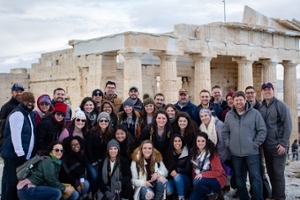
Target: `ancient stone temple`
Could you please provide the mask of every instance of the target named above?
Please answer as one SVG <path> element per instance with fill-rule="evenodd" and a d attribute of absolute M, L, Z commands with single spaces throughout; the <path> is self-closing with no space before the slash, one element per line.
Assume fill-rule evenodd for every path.
<path fill-rule="evenodd" d="M 52 95 L 53 88 L 62 87 L 66 89 L 68 103 L 74 108 L 79 105 L 84 96 L 91 96 L 92 91 L 96 88 L 104 89 L 106 81 L 111 80 L 116 82 L 118 96 L 124 99 L 128 97 L 128 89 L 133 85 L 138 87 L 141 95 L 147 93 L 151 96 L 158 92 L 163 92 L 167 103 L 175 103 L 178 98 L 178 90 L 183 87 L 189 91 L 190 97 L 195 104 L 199 104 L 198 94 L 201 89 L 209 89 L 216 84 L 222 86 L 224 95 L 230 90 L 244 90 L 247 86 L 252 85 L 259 91 L 262 83 L 267 81 L 273 83 L 276 91 L 276 65 L 281 64 L 284 68 L 284 100 L 290 108 L 293 121 L 294 130 L 291 140 L 298 138 L 297 102 L 296 67 L 300 62 L 299 40 L 300 36 L 300 22 L 294 19 L 291 21 L 268 18 L 245 5 L 243 22 L 217 22 L 201 25 L 176 24 L 172 32 L 161 34 L 156 34 L 136 32 L 127 32 L 86 40 L 72 40 L 68 42 L 73 48 L 42 54 L 38 63 L 32 64 L 31 68 L 27 70 L 28 80 L 26 87 L 37 96 L 44 92 Z"/>

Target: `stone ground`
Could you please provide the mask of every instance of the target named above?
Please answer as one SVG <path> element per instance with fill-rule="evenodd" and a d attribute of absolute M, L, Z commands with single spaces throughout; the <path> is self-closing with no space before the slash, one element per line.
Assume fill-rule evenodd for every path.
<path fill-rule="evenodd" d="M 289 200 L 300 200 L 300 161 L 287 161 L 285 173 L 286 177 L 286 199 Z M 225 194 L 225 200 L 237 200 L 237 198 L 232 198 L 232 194 L 234 193 L 234 190 L 232 190 Z M 1 182 L 3 166 L 3 161 L 0 157 L 0 175 L 1 173 L 0 180 L 0 184 Z M 1 184 L 0 187 L 1 188 Z"/>

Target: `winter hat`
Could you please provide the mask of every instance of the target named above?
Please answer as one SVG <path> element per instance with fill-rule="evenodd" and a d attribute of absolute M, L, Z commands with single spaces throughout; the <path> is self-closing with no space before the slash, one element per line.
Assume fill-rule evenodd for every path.
<path fill-rule="evenodd" d="M 53 111 L 51 112 L 54 113 L 59 112 L 65 115 L 67 110 L 67 105 L 66 104 L 61 102 L 57 102 L 54 107 Z"/>
<path fill-rule="evenodd" d="M 228 96 L 232 97 L 234 93 L 235 92 L 229 92 L 226 96 L 225 100 L 226 99 L 227 99 Z"/>
<path fill-rule="evenodd" d="M 199 114 L 204 113 L 208 114 L 208 115 L 212 116 L 212 114 L 210 110 L 205 108 L 201 109 Z"/>
<path fill-rule="evenodd" d="M 155 105 L 155 103 L 153 99 L 149 97 L 143 100 L 143 105 L 145 106 L 149 104 L 151 104 Z"/>
<path fill-rule="evenodd" d="M 107 147 L 107 151 L 108 151 L 110 147 L 115 147 L 119 150 L 117 151 L 120 151 L 120 146 L 117 140 L 113 139 L 112 139 L 108 142 Z"/>
<path fill-rule="evenodd" d="M 81 107 L 78 107 L 75 109 L 75 113 L 73 119 L 78 118 L 78 117 L 82 118 L 86 120 L 86 116 L 84 112 L 79 108 Z"/>
<path fill-rule="evenodd" d="M 42 94 L 42 95 L 38 97 L 37 104 L 39 104 L 44 103 L 51 104 L 51 100 L 50 96 L 46 94 Z"/>
<path fill-rule="evenodd" d="M 102 112 L 98 115 L 97 120 L 98 123 L 101 118 L 105 118 L 110 121 L 111 119 L 110 115 L 106 112 Z"/>
<path fill-rule="evenodd" d="M 92 93 L 92 97 L 98 94 L 103 97 L 103 92 L 99 89 L 95 89 Z"/>
<path fill-rule="evenodd" d="M 26 101 L 30 101 L 34 103 L 35 101 L 35 99 L 33 93 L 29 92 L 23 92 L 21 96 L 20 104 L 21 103 L 22 103 Z"/>
<path fill-rule="evenodd" d="M 123 103 L 123 107 L 127 106 L 134 107 L 134 106 L 133 102 L 131 98 L 127 98 Z"/>

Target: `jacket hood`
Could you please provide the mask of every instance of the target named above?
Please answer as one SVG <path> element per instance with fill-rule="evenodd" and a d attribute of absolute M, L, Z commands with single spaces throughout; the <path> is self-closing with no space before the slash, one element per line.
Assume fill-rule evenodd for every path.
<path fill-rule="evenodd" d="M 138 162 L 139 158 L 140 160 L 141 155 L 142 151 L 141 153 L 140 147 L 139 147 L 135 149 L 131 156 L 133 161 Z M 162 157 L 161 153 L 159 151 L 154 148 L 154 152 L 153 152 L 155 159 L 156 162 L 161 162 L 163 160 Z"/>

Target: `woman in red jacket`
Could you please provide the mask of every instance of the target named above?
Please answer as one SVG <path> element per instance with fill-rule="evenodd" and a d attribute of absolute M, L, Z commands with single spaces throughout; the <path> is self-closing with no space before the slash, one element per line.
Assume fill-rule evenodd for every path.
<path fill-rule="evenodd" d="M 209 139 L 207 133 L 201 132 L 196 134 L 196 141 L 193 148 L 192 153 L 192 160 L 191 160 L 193 167 L 192 173 L 193 175 L 193 183 L 194 189 L 190 195 L 189 199 L 207 200 L 215 200 L 217 196 L 216 192 L 220 190 L 225 186 L 226 180 L 226 175 L 221 164 L 221 162 L 215 147 L 214 143 Z"/>

